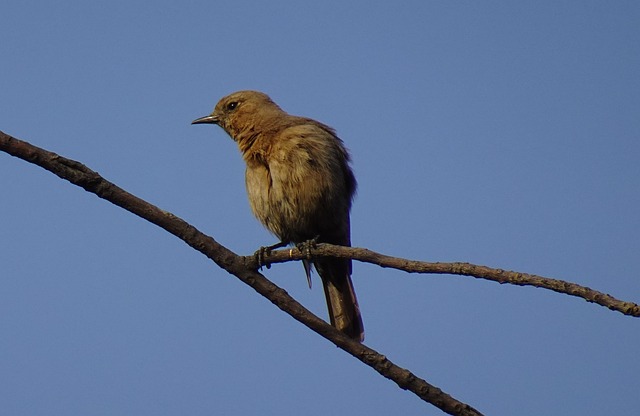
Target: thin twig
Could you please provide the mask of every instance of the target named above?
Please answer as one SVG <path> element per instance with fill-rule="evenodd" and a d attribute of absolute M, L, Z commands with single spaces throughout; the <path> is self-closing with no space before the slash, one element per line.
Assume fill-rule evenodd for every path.
<path fill-rule="evenodd" d="M 461 262 L 446 263 L 409 260 L 382 254 L 363 248 L 337 246 L 328 244 L 318 244 L 309 246 L 310 254 L 315 257 L 327 256 L 349 258 L 359 261 L 378 265 L 385 268 L 392 268 L 410 273 L 431 274 L 443 274 L 460 275 L 489 280 L 503 284 L 511 284 L 521 286 L 532 286 L 582 298 L 589 302 L 597 304 L 633 317 L 640 317 L 640 306 L 635 303 L 617 299 L 607 294 L 571 282 L 524 273 L 493 268 Z M 273 251 L 263 258 L 264 265 L 306 259 L 308 255 L 305 248 L 304 254 L 296 248 Z M 255 256 L 247 256 L 245 261 L 255 261 Z"/>

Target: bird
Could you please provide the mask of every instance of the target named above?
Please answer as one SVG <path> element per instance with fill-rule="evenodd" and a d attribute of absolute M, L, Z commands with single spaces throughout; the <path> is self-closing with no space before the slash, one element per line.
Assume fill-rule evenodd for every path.
<path fill-rule="evenodd" d="M 210 115 L 195 119 L 191 124 L 215 124 L 222 128 L 237 144 L 246 166 L 245 183 L 251 209 L 255 217 L 281 242 L 271 247 L 280 247 L 292 244 L 300 245 L 308 242 L 351 246 L 350 229 L 350 210 L 358 183 L 350 166 L 351 155 L 333 128 L 314 119 L 287 114 L 266 93 L 246 90 L 232 93 L 220 99 Z M 311 267 L 315 268 L 322 281 L 331 325 L 355 341 L 364 342 L 364 327 L 351 276 L 352 268 L 350 259 L 323 257 L 302 261 L 309 280 Z"/>

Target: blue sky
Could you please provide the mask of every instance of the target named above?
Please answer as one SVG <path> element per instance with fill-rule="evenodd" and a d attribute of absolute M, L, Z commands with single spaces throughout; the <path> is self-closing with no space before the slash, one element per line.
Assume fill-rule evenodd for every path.
<path fill-rule="evenodd" d="M 289 113 L 309 116 L 335 127 L 351 151 L 360 188 L 352 212 L 352 244 L 392 255 L 431 261 L 464 261 L 574 281 L 628 301 L 640 302 L 640 282 L 636 263 L 640 245 L 640 6 L 635 1 L 497 2 L 197 2 L 53 2 L 21 1 L 1 4 L 0 130 L 81 162 L 127 190 L 187 220 L 237 253 L 246 254 L 275 241 L 251 215 L 244 191 L 243 164 L 234 143 L 216 126 L 190 126 L 190 120 L 209 113 L 219 97 L 240 89 L 264 90 Z M 180 241 L 148 223 L 24 161 L 0 153 L 0 406 L 10 415 L 390 414 L 441 414 L 309 331 Z M 507 286 L 465 277 L 409 275 L 356 262 L 353 277 L 364 318 L 368 345 L 485 414 L 633 414 L 640 407 L 637 350 L 640 340 L 639 321 L 577 299 L 538 289 Z M 301 264 L 277 265 L 264 273 L 321 317 L 327 317 L 320 284 L 308 290 Z"/>

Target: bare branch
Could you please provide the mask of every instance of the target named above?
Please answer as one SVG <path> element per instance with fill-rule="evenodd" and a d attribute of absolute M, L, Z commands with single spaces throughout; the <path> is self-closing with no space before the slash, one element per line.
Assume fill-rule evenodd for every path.
<path fill-rule="evenodd" d="M 524 273 L 493 268 L 461 262 L 448 263 L 415 261 L 381 254 L 364 248 L 346 247 L 324 244 L 319 244 L 314 247 L 308 247 L 311 257 L 331 256 L 349 258 L 363 262 L 374 264 L 387 268 L 392 268 L 410 273 L 431 274 L 447 274 L 467 276 L 494 281 L 503 284 L 511 284 L 521 286 L 532 286 L 582 298 L 589 302 L 597 304 L 630 316 L 640 317 L 640 307 L 637 303 L 619 300 L 607 294 L 571 282 Z M 305 259 L 308 253 L 303 253 L 296 248 L 274 251 L 263 259 L 263 263 L 270 264 Z M 247 256 L 245 261 L 256 261 L 254 256 Z"/>
<path fill-rule="evenodd" d="M 0 131 L 0 149 L 14 156 L 33 163 L 86 190 L 166 230 L 209 258 L 226 271 L 234 275 L 297 320 L 375 370 L 385 377 L 395 382 L 403 389 L 411 391 L 425 401 L 452 415 L 469 416 L 482 415 L 470 406 L 457 400 L 409 371 L 394 364 L 383 355 L 372 349 L 349 338 L 312 313 L 290 296 L 282 289 L 257 272 L 255 258 L 239 256 L 173 214 L 162 210 L 127 192 L 103 178 L 97 173 L 79 162 L 65 158 L 12 137 Z"/>

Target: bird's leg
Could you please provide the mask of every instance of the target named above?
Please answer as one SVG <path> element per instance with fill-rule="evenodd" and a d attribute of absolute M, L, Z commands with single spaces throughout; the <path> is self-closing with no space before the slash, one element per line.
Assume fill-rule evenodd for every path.
<path fill-rule="evenodd" d="M 265 262 L 265 257 L 268 257 L 271 253 L 271 251 L 280 248 L 285 247 L 288 243 L 282 241 L 277 243 L 270 246 L 261 246 L 254 254 L 256 258 L 258 265 L 261 270 L 264 265 L 268 269 L 270 269 L 270 264 Z"/>

